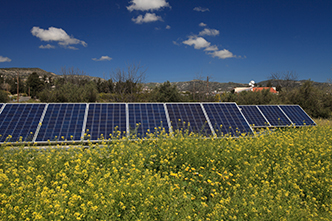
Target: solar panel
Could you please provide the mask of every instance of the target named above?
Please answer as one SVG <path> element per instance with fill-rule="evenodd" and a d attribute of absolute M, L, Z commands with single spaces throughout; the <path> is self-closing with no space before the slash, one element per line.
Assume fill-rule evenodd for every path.
<path fill-rule="evenodd" d="M 190 132 L 201 134 L 205 136 L 210 136 L 208 135 L 214 134 L 213 133 L 208 123 L 208 121 L 199 103 L 167 103 L 166 105 L 169 116 L 173 130 L 188 130 Z"/>
<path fill-rule="evenodd" d="M 253 127 L 266 127 L 270 126 L 269 122 L 267 120 L 261 112 L 257 107 L 256 105 L 239 105 L 239 107 L 244 116 L 247 120 L 249 124 Z"/>
<path fill-rule="evenodd" d="M 78 103 L 64 103 L 60 104 L 59 103 L 55 104 L 49 104 L 43 120 L 38 134 L 35 141 L 37 142 L 48 141 L 62 141 L 66 140 L 71 141 L 80 141 L 82 136 L 83 125 L 86 107 L 86 104 Z"/>
<path fill-rule="evenodd" d="M 147 132 L 152 133 L 164 129 L 168 132 L 172 129 L 197 133 L 205 136 L 214 135 L 222 136 L 228 134 L 235 137 L 241 134 L 250 134 L 252 131 L 250 125 L 257 127 L 264 127 L 268 126 L 281 127 L 292 125 L 298 126 L 317 125 L 305 112 L 299 105 L 245 105 L 237 106 L 236 103 L 127 103 L 95 103 L 89 104 L 79 103 L 45 104 L 4 104 L 0 103 L 0 143 L 7 141 L 13 142 L 20 141 L 45 142 L 50 141 L 79 141 L 83 139 L 94 141 L 98 141 L 101 137 L 108 139 L 118 135 L 123 136 L 127 132 L 143 138 L 147 136 Z M 86 137 L 84 131 L 89 130 Z"/>
<path fill-rule="evenodd" d="M 104 103 L 102 104 L 89 104 L 88 113 L 85 130 L 87 135 L 86 135 L 85 139 L 90 139 L 88 140 L 95 141 L 100 140 L 101 136 L 105 139 L 110 139 L 110 138 L 119 136 L 119 138 L 123 136 L 123 132 L 126 132 L 126 104 Z"/>
<path fill-rule="evenodd" d="M 6 104 L 1 113 L 0 118 L 0 132 L 1 136 L 0 138 L 0 142 L 9 141 L 7 142 L 26 141 L 32 141 L 33 138 L 46 104 Z M 8 137 L 10 134 L 11 138 Z"/>
<path fill-rule="evenodd" d="M 158 103 L 132 103 L 128 104 L 129 120 L 129 130 L 130 134 L 134 134 L 139 137 L 145 137 L 147 132 L 154 133 L 164 128 L 169 133 L 169 128 L 165 110 L 164 104 Z"/>
<path fill-rule="evenodd" d="M 299 105 L 279 105 L 279 106 L 290 119 L 295 125 L 296 126 L 301 126 L 316 125 L 316 124 L 306 113 Z"/>
<path fill-rule="evenodd" d="M 257 107 L 258 107 L 269 122 L 271 126 L 279 127 L 283 127 L 292 125 L 292 123 L 288 118 L 282 111 L 279 107 L 278 105 L 257 105 Z"/>
<path fill-rule="evenodd" d="M 204 103 L 203 105 L 210 120 L 212 126 L 217 135 L 220 136 L 228 135 L 236 137 L 240 136 L 242 134 L 251 134 L 252 130 L 244 117 L 235 103 Z"/>

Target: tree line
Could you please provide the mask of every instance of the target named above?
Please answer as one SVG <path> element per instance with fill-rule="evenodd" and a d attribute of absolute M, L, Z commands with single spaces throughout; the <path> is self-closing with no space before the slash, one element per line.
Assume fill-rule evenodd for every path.
<path fill-rule="evenodd" d="M 111 79 L 107 80 L 100 79 L 94 80 L 85 77 L 85 73 L 78 70 L 61 68 L 61 77 L 55 79 L 45 76 L 41 77 L 35 72 L 29 75 L 26 81 L 19 80 L 19 89 L 20 93 L 25 93 L 36 99 L 46 103 L 57 102 L 208 102 L 235 102 L 240 105 L 288 104 L 298 104 L 311 116 L 317 118 L 327 118 L 331 117 L 332 109 L 332 90 L 327 91 L 315 87 L 310 80 L 306 81 L 301 87 L 293 87 L 294 79 L 287 79 L 286 84 L 282 85 L 283 80 L 279 78 L 278 85 L 273 85 L 269 81 L 268 86 L 277 86 L 279 93 L 278 95 L 270 93 L 268 89 L 259 92 L 245 91 L 237 94 L 233 92 L 227 92 L 216 95 L 208 92 L 205 85 L 198 81 L 193 86 L 193 90 L 185 93 L 179 91 L 176 86 L 167 81 L 150 90 L 144 90 L 143 85 L 146 70 L 142 70 L 140 66 L 130 65 L 126 70 L 118 69 L 113 72 Z M 8 102 L 9 100 L 7 91 L 13 94 L 17 93 L 17 82 L 13 79 L 5 79 L 1 76 L 0 81 L 1 86 L 0 95 L 0 102 Z"/>

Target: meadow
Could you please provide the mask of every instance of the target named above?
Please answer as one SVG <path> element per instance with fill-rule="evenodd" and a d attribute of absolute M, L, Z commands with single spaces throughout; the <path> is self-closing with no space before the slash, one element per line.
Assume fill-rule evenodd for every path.
<path fill-rule="evenodd" d="M 151 135 L 151 139 L 130 141 L 125 138 L 112 142 L 106 141 L 96 144 L 90 143 L 86 145 L 76 144 L 71 146 L 59 145 L 46 148 L 42 148 L 27 144 L 19 146 L 4 143 L 0 148 L 0 220 L 332 220 L 332 127 L 328 123 L 315 127 L 289 128 L 273 131 L 267 130 L 262 134 L 258 134 L 254 137 L 245 136 L 237 139 L 227 138 L 223 139 L 203 138 L 193 134 L 177 133 L 173 137 L 162 132 L 157 136 Z"/>

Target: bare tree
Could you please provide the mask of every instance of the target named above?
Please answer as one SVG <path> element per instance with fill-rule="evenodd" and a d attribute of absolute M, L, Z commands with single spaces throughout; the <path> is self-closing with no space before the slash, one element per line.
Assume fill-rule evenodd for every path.
<path fill-rule="evenodd" d="M 296 72 L 290 71 L 286 71 L 288 72 L 281 72 L 283 73 L 278 72 L 272 73 L 271 74 L 269 77 L 269 79 L 276 83 L 278 85 L 272 85 L 275 86 L 280 86 L 285 90 L 289 90 L 295 86 L 295 83 L 298 79 L 298 75 Z"/>
<path fill-rule="evenodd" d="M 112 72 L 111 74 L 111 78 L 115 85 L 114 91 L 118 96 L 117 101 L 127 101 L 131 102 L 137 100 L 138 94 L 141 90 L 141 85 L 145 80 L 146 73 L 146 69 L 144 69 L 139 63 L 137 64 L 127 64 L 127 67 L 125 71 L 125 69 L 121 69 L 119 68 Z"/>
<path fill-rule="evenodd" d="M 87 83 L 87 74 L 83 71 L 77 68 L 71 67 L 67 68 L 64 66 L 63 68 L 62 66 L 59 72 L 62 77 L 64 81 L 65 82 L 69 82 L 78 85 Z"/>

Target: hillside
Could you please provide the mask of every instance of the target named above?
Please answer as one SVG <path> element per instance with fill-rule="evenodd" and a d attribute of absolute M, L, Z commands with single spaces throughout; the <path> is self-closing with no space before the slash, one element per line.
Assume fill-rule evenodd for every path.
<path fill-rule="evenodd" d="M 67 77 L 77 79 L 82 79 L 95 80 L 97 81 L 99 79 L 104 80 L 104 79 L 97 77 L 93 77 L 86 75 L 75 75 L 69 74 L 65 76 L 63 75 L 58 75 L 54 73 L 45 71 L 45 70 L 38 68 L 0 68 L 0 76 L 5 76 L 8 78 L 12 77 L 13 78 L 17 76 L 17 72 L 22 80 L 27 79 L 30 74 L 35 72 L 40 76 L 52 77 L 53 79 Z"/>
<path fill-rule="evenodd" d="M 206 91 L 208 87 L 209 92 L 210 91 L 230 91 L 235 87 L 243 87 L 248 85 L 246 84 L 230 82 L 226 83 L 214 82 L 208 82 L 201 80 L 190 80 L 192 81 L 176 82 L 171 82 L 172 85 L 176 85 L 177 89 L 180 91 L 194 91 L 192 90 L 199 91 Z M 162 84 L 160 83 L 153 83 L 149 82 L 151 83 L 146 83 L 144 84 L 147 88 L 152 89 Z"/>
<path fill-rule="evenodd" d="M 8 77 L 17 77 L 17 72 L 22 79 L 27 78 L 31 73 L 35 72 L 39 75 L 42 76 L 46 75 L 48 77 L 52 77 L 59 76 L 51 72 L 48 72 L 39 68 L 0 68 L 0 75 L 2 75 Z"/>
<path fill-rule="evenodd" d="M 250 86 L 247 84 L 231 82 L 225 83 L 210 81 L 209 82 L 201 80 L 190 80 L 192 81 L 175 82 L 171 82 L 172 85 L 176 85 L 179 91 L 199 91 L 203 92 L 209 90 L 210 92 L 217 91 L 231 91 L 235 87 L 243 87 Z M 92 80 L 97 81 L 99 80 L 104 81 L 105 79 L 97 77 L 94 77 L 83 74 L 76 75 L 74 74 L 62 75 L 58 75 L 54 73 L 43 70 L 39 68 L 0 68 L 0 76 L 12 77 L 12 78 L 16 77 L 18 73 L 23 80 L 27 78 L 31 73 L 36 72 L 40 76 L 44 76 L 51 77 L 54 79 L 63 77 L 71 79 Z M 258 86 L 266 86 L 270 82 L 275 87 L 279 85 L 282 87 L 291 87 L 296 88 L 301 86 L 306 80 L 293 81 L 279 80 L 265 80 L 257 83 Z M 331 90 L 332 84 L 325 82 L 324 83 L 318 82 L 313 82 L 313 85 L 323 90 Z M 148 89 L 152 89 L 162 84 L 163 83 L 152 82 L 147 83 L 143 83 L 143 87 Z"/>

